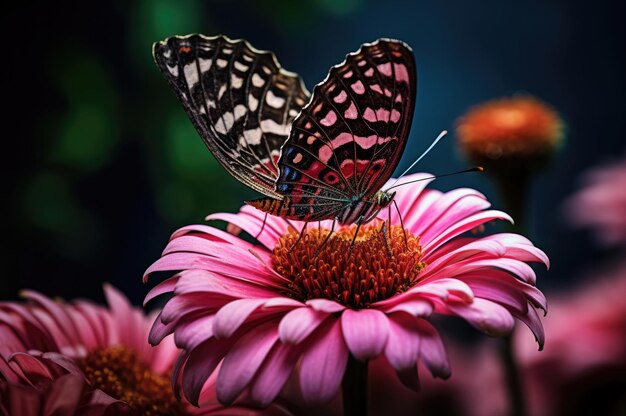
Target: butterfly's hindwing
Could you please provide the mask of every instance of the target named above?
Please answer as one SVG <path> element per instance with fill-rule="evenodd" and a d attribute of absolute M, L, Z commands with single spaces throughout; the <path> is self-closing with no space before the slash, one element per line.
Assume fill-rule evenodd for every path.
<path fill-rule="evenodd" d="M 277 163 L 282 145 L 287 138 L 292 121 L 309 99 L 309 94 L 298 76 L 281 68 L 272 53 L 256 50 L 243 40 L 231 40 L 224 36 L 210 37 L 199 35 L 172 37 L 154 45 L 153 53 L 158 66 L 172 87 L 205 143 L 216 158 L 230 173 L 243 183 L 268 196 L 279 199 L 283 196 L 274 189 L 278 171 Z"/>
<path fill-rule="evenodd" d="M 283 146 L 278 164 L 280 172 L 276 185 L 277 192 L 292 198 L 293 214 L 303 214 L 310 220 L 333 218 L 357 200 L 370 199 L 382 187 L 392 174 L 398 164 L 407 141 L 415 103 L 416 89 L 416 74 L 413 54 L 403 42 L 382 39 L 372 44 L 364 44 L 357 53 L 349 54 L 343 63 L 332 68 L 326 80 L 315 87 L 311 100 L 293 122 L 289 138 Z"/>

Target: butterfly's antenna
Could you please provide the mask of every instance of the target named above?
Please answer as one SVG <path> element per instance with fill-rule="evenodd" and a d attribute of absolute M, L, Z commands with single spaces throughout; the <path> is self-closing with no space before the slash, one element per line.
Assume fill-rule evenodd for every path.
<path fill-rule="evenodd" d="M 484 171 L 484 167 L 478 166 L 477 167 L 455 172 L 438 175 L 434 175 L 425 177 L 407 182 L 396 185 L 391 186 L 384 191 L 387 192 L 391 189 L 409 184 L 426 180 L 430 180 L 464 173 L 473 172 L 480 172 Z M 393 183 L 395 184 L 397 182 L 397 181 Z"/>
<path fill-rule="evenodd" d="M 406 174 L 425 156 L 426 156 L 439 141 L 448 134 L 447 130 L 443 130 L 431 144 L 405 171 L 400 175 L 392 185 L 392 187 Z"/>

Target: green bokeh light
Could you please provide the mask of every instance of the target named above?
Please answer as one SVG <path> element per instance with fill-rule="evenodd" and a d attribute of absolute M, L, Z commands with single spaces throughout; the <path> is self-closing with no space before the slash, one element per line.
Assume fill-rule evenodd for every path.
<path fill-rule="evenodd" d="M 51 151 L 51 160 L 87 172 L 94 171 L 102 167 L 111 157 L 119 141 L 119 117 L 118 100 L 114 83 L 103 65 L 96 56 L 85 50 L 68 54 L 60 53 L 65 58 L 58 61 L 52 71 L 57 87 L 65 98 L 68 107 L 58 115 L 58 130 L 51 133 L 55 135 Z"/>

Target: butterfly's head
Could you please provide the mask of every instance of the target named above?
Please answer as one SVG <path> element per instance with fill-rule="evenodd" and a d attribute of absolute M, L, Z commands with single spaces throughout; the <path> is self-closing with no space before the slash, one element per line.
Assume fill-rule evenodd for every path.
<path fill-rule="evenodd" d="M 377 204 L 380 209 L 387 207 L 393 200 L 394 197 L 396 193 L 395 191 L 390 193 L 380 190 L 375 195 L 375 199 Z"/>

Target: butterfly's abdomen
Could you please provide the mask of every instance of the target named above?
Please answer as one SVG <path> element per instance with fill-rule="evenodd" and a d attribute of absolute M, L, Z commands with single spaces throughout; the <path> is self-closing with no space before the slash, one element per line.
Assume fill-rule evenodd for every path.
<path fill-rule="evenodd" d="M 283 217 L 287 217 L 291 210 L 290 209 L 291 202 L 289 198 L 285 197 L 281 199 L 277 199 L 268 197 L 263 198 L 251 201 L 246 201 L 246 204 L 250 205 L 262 211 L 270 214 L 276 216 Z"/>

